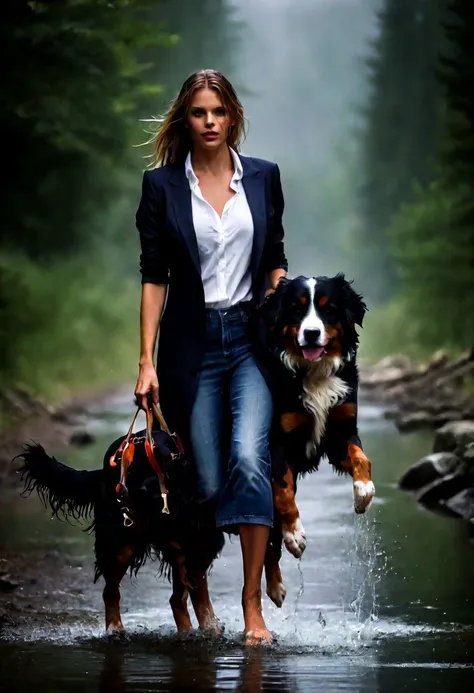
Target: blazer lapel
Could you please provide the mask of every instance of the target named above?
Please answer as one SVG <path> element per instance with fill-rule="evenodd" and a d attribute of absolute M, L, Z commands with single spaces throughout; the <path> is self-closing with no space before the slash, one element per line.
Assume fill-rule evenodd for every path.
<path fill-rule="evenodd" d="M 252 282 L 252 287 L 255 294 L 256 283 L 263 252 L 265 246 L 266 228 L 266 200 L 264 183 L 265 183 L 264 177 L 260 175 L 260 169 L 256 167 L 251 158 L 241 156 L 243 171 L 243 176 L 242 181 L 254 224 L 254 231 L 251 262 Z"/>
<path fill-rule="evenodd" d="M 201 268 L 197 240 L 193 222 L 192 213 L 191 191 L 189 187 L 189 183 L 184 171 L 184 167 L 170 166 L 169 171 L 169 181 L 173 185 L 172 196 L 172 204 L 178 228 L 182 235 L 199 276 L 201 276 Z"/>

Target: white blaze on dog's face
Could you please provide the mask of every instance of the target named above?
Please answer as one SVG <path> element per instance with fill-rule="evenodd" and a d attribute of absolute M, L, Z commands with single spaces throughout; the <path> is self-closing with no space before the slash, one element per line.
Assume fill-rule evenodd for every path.
<path fill-rule="evenodd" d="M 355 327 L 356 324 L 361 326 L 366 307 L 361 298 L 351 287 L 342 273 L 332 277 L 320 276 L 311 278 L 300 276 L 290 280 L 281 281 L 276 291 L 268 297 L 262 312 L 275 341 L 279 346 L 288 368 L 293 369 L 302 363 L 321 362 L 332 368 L 353 354 L 357 347 L 358 337 Z"/>
<path fill-rule="evenodd" d="M 304 358 L 311 361 L 317 360 L 323 356 L 325 347 L 327 342 L 327 336 L 324 323 L 317 312 L 315 299 L 317 280 L 314 278 L 304 279 L 309 294 L 307 306 L 307 312 L 301 323 L 297 336 L 297 343 L 300 348 Z"/>

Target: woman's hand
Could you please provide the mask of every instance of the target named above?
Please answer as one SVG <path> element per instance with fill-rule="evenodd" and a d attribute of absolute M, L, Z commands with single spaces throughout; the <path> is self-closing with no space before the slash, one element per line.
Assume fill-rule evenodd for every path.
<path fill-rule="evenodd" d="M 145 412 L 148 409 L 147 396 L 150 391 L 151 393 L 153 402 L 158 404 L 159 400 L 159 387 L 157 374 L 152 362 L 147 362 L 145 363 L 140 363 L 138 380 L 135 389 L 135 394 L 140 405 Z"/>
<path fill-rule="evenodd" d="M 271 286 L 265 291 L 265 298 L 272 294 L 276 291 L 281 280 L 286 280 L 286 270 L 278 269 L 273 271 L 270 275 Z"/>

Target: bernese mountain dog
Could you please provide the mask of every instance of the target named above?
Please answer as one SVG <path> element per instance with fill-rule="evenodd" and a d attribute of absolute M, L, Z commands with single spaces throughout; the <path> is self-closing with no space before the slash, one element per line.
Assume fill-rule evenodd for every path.
<path fill-rule="evenodd" d="M 364 452 L 358 432 L 357 417 L 358 372 L 356 359 L 358 343 L 356 325 L 361 326 L 367 307 L 360 296 L 341 272 L 335 276 L 283 278 L 261 307 L 260 312 L 268 338 L 269 364 L 275 411 L 270 443 L 274 482 L 275 527 L 272 531 L 266 558 L 267 594 L 278 606 L 282 604 L 285 594 L 278 565 L 283 540 L 290 553 L 299 559 L 306 547 L 306 537 L 295 499 L 297 481 L 306 474 L 317 470 L 324 455 L 338 473 L 352 475 L 355 513 L 364 513 L 376 492 L 371 477 L 371 464 Z"/>

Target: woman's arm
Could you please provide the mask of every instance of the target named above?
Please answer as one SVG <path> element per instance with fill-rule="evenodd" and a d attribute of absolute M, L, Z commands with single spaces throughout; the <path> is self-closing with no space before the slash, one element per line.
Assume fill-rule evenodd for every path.
<path fill-rule="evenodd" d="M 164 207 L 160 202 L 160 194 L 150 177 L 150 172 L 146 171 L 143 178 L 142 194 L 136 217 L 136 224 L 139 232 L 141 245 L 140 266 L 142 277 L 142 288 L 140 312 L 140 348 L 139 373 L 135 393 L 139 399 L 143 408 L 147 406 L 147 393 L 151 391 L 154 402 L 158 403 L 158 380 L 154 365 L 154 354 L 159 326 L 166 297 L 169 274 L 169 265 L 165 240 L 160 231 L 163 223 L 161 211 Z"/>
<path fill-rule="evenodd" d="M 273 208 L 273 213 L 270 236 L 267 247 L 266 268 L 269 277 L 270 287 L 267 292 L 275 290 L 280 279 L 286 276 L 288 268 L 288 264 L 284 248 L 284 230 L 282 221 L 284 209 L 284 198 L 282 190 L 279 167 L 275 163 L 273 170 L 271 189 Z"/>
<path fill-rule="evenodd" d="M 167 284 L 156 284 L 147 282 L 142 285 L 141 303 L 140 310 L 140 356 L 139 365 L 153 364 L 155 347 L 159 325 L 161 318 L 167 290 Z"/>

